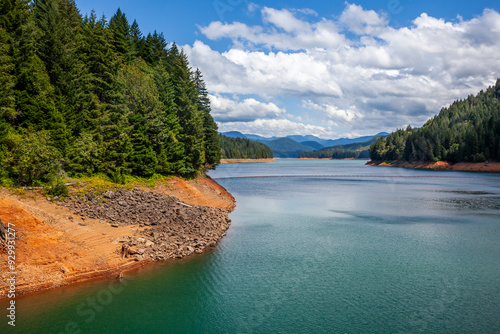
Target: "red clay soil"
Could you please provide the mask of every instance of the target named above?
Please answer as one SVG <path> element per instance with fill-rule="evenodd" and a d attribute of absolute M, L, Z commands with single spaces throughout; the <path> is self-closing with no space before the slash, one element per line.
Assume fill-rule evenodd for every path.
<path fill-rule="evenodd" d="M 483 162 L 479 163 L 463 162 L 452 164 L 448 162 L 441 161 L 435 162 L 404 162 L 402 161 L 398 162 L 388 163 L 380 161 L 371 161 L 366 164 L 368 165 L 411 168 L 420 169 L 447 170 L 459 171 L 478 172 L 491 172 L 500 173 L 500 163 L 496 162 Z"/>
<path fill-rule="evenodd" d="M 71 209 L 54 204 L 39 194 L 27 192 L 21 196 L 12 194 L 5 190 L 0 190 L 0 220 L 5 224 L 12 223 L 16 232 L 15 257 L 16 267 L 16 294 L 23 294 L 52 288 L 94 278 L 115 275 L 144 265 L 147 261 L 136 261 L 130 258 L 123 258 L 120 254 L 121 245 L 116 240 L 127 235 L 132 235 L 140 228 L 136 225 L 112 227 L 105 222 L 75 215 Z M 177 178 L 170 179 L 151 191 L 165 195 L 174 196 L 185 203 L 230 209 L 234 209 L 234 198 L 222 187 L 208 177 L 188 181 Z M 0 252 L 0 299 L 7 297 L 9 272 L 7 265 L 8 259 L 6 252 Z"/>

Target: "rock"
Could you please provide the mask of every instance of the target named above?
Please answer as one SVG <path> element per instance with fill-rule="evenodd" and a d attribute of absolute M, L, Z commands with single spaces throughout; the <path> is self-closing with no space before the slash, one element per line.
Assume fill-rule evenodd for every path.
<path fill-rule="evenodd" d="M 121 253 L 123 257 L 134 257 L 139 254 L 143 259 L 150 258 L 154 260 L 159 260 L 184 256 L 195 253 L 201 254 L 207 246 L 215 247 L 218 240 L 222 237 L 229 226 L 228 210 L 192 205 L 188 206 L 173 197 L 166 197 L 146 191 L 132 190 L 109 190 L 101 194 L 97 193 L 90 193 L 86 197 L 72 196 L 64 205 L 73 210 L 79 216 L 96 219 L 104 223 L 108 223 L 113 227 L 120 227 L 135 224 L 142 228 L 132 229 L 134 236 L 126 236 L 110 241 L 122 246 Z"/>
<path fill-rule="evenodd" d="M 112 199 L 114 197 L 114 193 L 111 191 L 107 191 L 103 193 L 103 197 L 108 199 Z"/>
<path fill-rule="evenodd" d="M 65 274 L 65 273 L 69 272 L 69 270 L 66 266 L 62 266 L 60 269 L 61 272 Z"/>
<path fill-rule="evenodd" d="M 129 238 L 125 237 L 121 238 L 116 239 L 116 242 L 119 243 L 124 243 L 129 241 Z"/>
<path fill-rule="evenodd" d="M 137 254 L 134 256 L 136 261 L 142 261 L 143 260 L 143 256 L 138 254 Z"/>

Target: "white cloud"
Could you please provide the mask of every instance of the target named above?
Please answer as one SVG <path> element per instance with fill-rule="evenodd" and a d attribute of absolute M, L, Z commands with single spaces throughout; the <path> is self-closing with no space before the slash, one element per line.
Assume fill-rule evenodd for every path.
<path fill-rule="evenodd" d="M 296 53 L 288 54 L 283 52 L 273 53 L 256 52 L 233 49 L 223 53 L 215 52 L 202 42 L 196 41 L 192 47 L 188 46 L 183 48 L 193 65 L 200 68 L 204 74 L 205 80 L 211 92 L 218 93 L 243 94 L 255 94 L 267 98 L 278 96 L 292 96 L 297 97 L 313 95 L 324 96 L 342 96 L 342 90 L 332 77 L 327 64 L 320 60 L 316 60 L 313 56 L 306 53 Z"/>
<path fill-rule="evenodd" d="M 223 122 L 234 121 L 252 121 L 256 119 L 274 118 L 286 112 L 285 110 L 280 108 L 275 103 L 264 103 L 251 98 L 246 99 L 240 102 L 235 100 L 223 97 L 219 95 L 213 95 L 209 95 L 212 110 L 212 114 L 215 120 Z"/>
<path fill-rule="evenodd" d="M 356 106 L 351 106 L 345 109 L 341 109 L 334 105 L 325 104 L 323 105 L 319 105 L 309 100 L 303 102 L 303 106 L 308 109 L 316 110 L 321 111 L 331 120 L 335 122 L 349 123 L 350 122 L 357 118 L 362 118 L 362 115 L 356 110 Z"/>
<path fill-rule="evenodd" d="M 259 46 L 263 46 L 267 49 L 292 50 L 294 51 L 318 47 L 324 48 L 341 46 L 346 43 L 345 37 L 338 32 L 338 26 L 331 21 L 324 19 L 312 24 L 306 21 L 296 18 L 292 12 L 286 9 L 280 10 L 264 7 L 261 11 L 264 26 L 251 26 L 238 22 L 233 23 L 211 22 L 207 27 L 199 27 L 200 31 L 209 39 L 214 40 L 225 38 L 231 39 L 235 44 L 250 48 L 254 48 Z"/>
<path fill-rule="evenodd" d="M 339 22 L 348 28 L 352 32 L 359 35 L 368 34 L 372 34 L 386 27 L 387 23 L 388 23 L 386 17 L 378 14 L 372 10 L 365 10 L 360 6 L 353 4 L 348 4 L 346 8 L 343 12 L 339 20 Z"/>
<path fill-rule="evenodd" d="M 220 132 L 237 131 L 244 133 L 261 135 L 267 137 L 278 136 L 286 136 L 291 134 L 304 135 L 313 135 L 325 138 L 330 138 L 338 135 L 331 128 L 300 123 L 291 121 L 287 119 L 258 119 L 250 122 L 219 122 L 218 124 Z"/>
<path fill-rule="evenodd" d="M 303 101 L 302 110 L 319 116 L 310 123 L 326 124 L 330 121 L 336 124 L 349 125 L 353 131 L 385 130 L 410 124 L 420 126 L 431 116 L 456 99 L 475 93 L 494 83 L 500 72 L 500 14 L 487 8 L 482 14 L 468 21 L 461 19 L 451 22 L 422 13 L 408 27 L 392 28 L 384 16 L 349 3 L 337 20 L 311 16 L 305 19 L 302 11 L 266 8 L 260 9 L 263 24 L 254 26 L 238 23 L 213 22 L 200 30 L 210 40 L 228 38 L 234 44 L 226 52 L 218 52 L 199 40 L 185 48 L 192 65 L 202 70 L 209 90 L 217 96 L 248 94 L 270 100 L 281 98 Z M 274 116 L 279 125 L 302 123 L 285 123 L 287 115 L 264 110 L 251 113 L 249 127 L 267 126 Z M 304 125 L 295 127 L 287 126 L 288 131 L 313 131 Z M 349 40 L 342 29 L 348 30 L 356 35 Z M 228 119 L 240 117 L 237 113 L 227 111 Z M 296 115 L 302 111 L 288 108 L 287 112 Z M 268 118 L 263 122 L 257 122 L 254 118 Z"/>

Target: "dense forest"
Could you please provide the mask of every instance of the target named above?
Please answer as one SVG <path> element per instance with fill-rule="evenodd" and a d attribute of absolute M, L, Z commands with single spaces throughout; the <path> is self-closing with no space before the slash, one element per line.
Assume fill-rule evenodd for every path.
<path fill-rule="evenodd" d="M 439 114 L 427 122 L 423 127 L 416 129 L 409 127 L 398 130 L 384 139 L 379 139 L 370 146 L 370 159 L 375 160 L 381 160 L 392 161 L 396 160 L 413 161 L 437 161 L 441 160 L 454 163 L 459 162 L 471 162 L 500 161 L 500 78 L 494 86 L 480 92 L 475 96 L 470 95 L 467 99 L 456 101 L 447 108 L 443 108 Z"/>
<path fill-rule="evenodd" d="M 313 151 L 314 148 L 295 141 L 289 138 L 285 137 L 283 138 L 279 138 L 274 140 L 266 141 L 265 142 L 266 145 L 271 148 L 275 157 L 284 158 L 298 158 L 301 152 L 308 151 Z"/>
<path fill-rule="evenodd" d="M 168 44 L 162 33 L 153 32 L 143 35 L 136 21 L 130 24 L 125 14 L 119 10 L 109 19 L 96 16 L 95 11 L 83 18 L 73 0 L 0 0 L 0 180 L 17 184 L 32 184 L 52 182 L 64 176 L 89 176 L 99 173 L 109 176 L 113 181 L 122 183 L 125 175 L 148 177 L 154 174 L 190 176 L 215 166 L 220 161 L 220 148 L 217 127 L 212 117 L 206 87 L 200 71 L 191 69 L 186 55 L 174 44 Z"/>
<path fill-rule="evenodd" d="M 376 141 L 380 137 L 375 137 L 365 142 L 340 145 L 336 145 L 332 147 L 328 147 L 318 150 L 310 152 L 302 152 L 299 157 L 302 158 L 312 158 L 323 159 L 327 158 L 334 159 L 369 159 L 369 149 L 370 145 Z"/>
<path fill-rule="evenodd" d="M 273 158 L 273 153 L 271 149 L 266 145 L 252 140 L 241 138 L 233 138 L 229 137 L 219 134 L 219 142 L 220 140 L 222 159 L 256 159 Z"/>

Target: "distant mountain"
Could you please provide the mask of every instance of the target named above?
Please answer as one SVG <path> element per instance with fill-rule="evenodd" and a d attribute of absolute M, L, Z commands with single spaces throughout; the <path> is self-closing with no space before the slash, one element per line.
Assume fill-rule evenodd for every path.
<path fill-rule="evenodd" d="M 312 135 L 304 135 L 306 136 L 300 135 L 290 135 L 286 137 L 289 138 L 297 142 L 301 143 L 305 142 L 309 142 L 313 141 L 319 143 L 320 143 L 325 140 Z"/>
<path fill-rule="evenodd" d="M 369 149 L 371 144 L 375 142 L 378 138 L 382 138 L 382 136 L 378 137 L 373 137 L 369 140 L 364 142 L 358 143 L 354 143 L 342 145 L 336 145 L 332 147 L 328 147 L 318 150 L 310 152 L 301 152 L 299 157 L 304 158 L 323 158 L 344 159 L 348 158 L 363 159 L 369 159 Z"/>
<path fill-rule="evenodd" d="M 311 135 L 292 135 L 285 137 L 267 137 L 251 134 L 245 134 L 235 131 L 221 133 L 227 137 L 250 139 L 268 145 L 273 150 L 275 157 L 298 157 L 301 152 L 308 152 L 321 149 L 325 147 L 332 147 L 338 145 L 346 145 L 356 143 L 365 142 L 374 138 L 382 136 L 384 138 L 390 134 L 382 132 L 374 136 L 366 136 L 355 138 L 324 139 Z"/>
<path fill-rule="evenodd" d="M 374 138 L 379 137 L 386 137 L 390 134 L 386 132 L 381 132 L 373 136 L 367 136 L 352 138 L 341 138 L 333 140 L 329 139 L 330 140 L 323 140 L 319 142 L 325 147 L 332 147 L 338 145 L 343 145 L 368 141 Z"/>
<path fill-rule="evenodd" d="M 321 144 L 315 141 L 303 141 L 305 142 L 300 142 L 300 144 L 311 147 L 312 148 L 315 150 L 319 150 L 323 148 L 324 146 Z"/>
<path fill-rule="evenodd" d="M 248 139 L 245 135 L 240 132 L 236 131 L 228 131 L 230 132 L 225 132 L 221 134 L 223 135 L 230 138 L 239 138 Z"/>
<path fill-rule="evenodd" d="M 313 151 L 314 148 L 304 145 L 293 140 L 289 138 L 281 138 L 265 142 L 267 146 L 271 148 L 273 152 L 275 157 L 288 158 L 297 158 L 301 152 L 307 151 Z"/>

